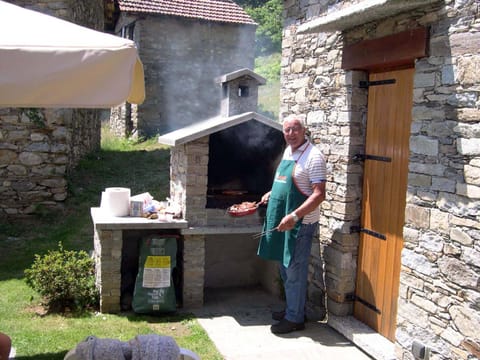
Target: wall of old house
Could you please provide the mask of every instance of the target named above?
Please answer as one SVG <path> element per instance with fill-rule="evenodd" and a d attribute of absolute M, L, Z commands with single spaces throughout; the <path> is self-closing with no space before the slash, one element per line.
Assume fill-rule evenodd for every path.
<path fill-rule="evenodd" d="M 346 315 L 352 312 L 352 303 L 346 298 L 354 292 L 358 234 L 350 234 L 350 227 L 358 222 L 360 214 L 361 176 L 361 166 L 350 164 L 349 155 L 360 152 L 363 143 L 365 114 L 366 110 L 364 92 L 353 89 L 352 84 L 362 78 L 362 74 L 346 74 L 341 68 L 341 58 L 342 36 L 337 33 L 323 33 L 316 35 L 296 35 L 295 28 L 305 16 L 315 16 L 327 10 L 329 4 L 306 6 L 303 2 L 293 1 L 285 1 L 284 6 L 285 22 L 282 46 L 282 55 L 280 109 L 280 118 L 292 113 L 305 114 L 311 133 L 311 140 L 321 149 L 327 160 L 327 189 L 326 198 L 321 207 L 319 239 L 312 246 L 307 305 L 309 312 L 321 317 L 325 314 L 325 288 L 328 294 L 328 312 L 338 315 Z"/>
<path fill-rule="evenodd" d="M 0 214 L 18 216 L 33 213 L 40 207 L 59 207 L 67 197 L 67 174 L 85 154 L 99 148 L 100 144 L 100 114 L 97 110 L 87 109 L 34 109 L 0 108 Z M 99 30 L 103 30 L 103 0 L 76 1 L 48 1 L 16 0 L 11 3 Z"/>
<path fill-rule="evenodd" d="M 255 25 L 226 24 L 176 17 L 143 14 L 135 21 L 134 32 L 134 39 L 139 49 L 139 53 L 145 69 L 146 98 L 131 121 L 134 128 L 129 132 L 141 136 L 153 136 L 166 133 L 199 121 L 219 115 L 221 98 L 221 85 L 214 80 L 221 75 L 244 68 L 254 69 L 254 53 Z M 121 110 L 111 118 L 111 128 L 121 129 L 117 132 L 122 133 L 122 123 L 126 122 Z M 130 15 L 122 13 L 117 25 L 117 31 L 135 19 Z"/>
<path fill-rule="evenodd" d="M 366 77 L 366 73 L 341 70 L 342 44 L 380 37 L 420 26 L 429 26 L 429 57 L 417 61 L 415 65 L 413 119 L 411 128 L 409 173 L 404 240 L 396 337 L 396 358 L 412 360 L 411 345 L 415 339 L 431 348 L 431 359 L 470 359 L 480 357 L 480 341 L 477 328 L 480 321 L 480 106 L 479 2 L 474 0 L 443 1 L 431 6 L 366 24 L 344 32 L 333 32 L 304 35 L 296 33 L 296 26 L 316 16 L 333 12 L 359 1 L 319 1 L 312 5 L 302 1 L 286 0 L 282 66 L 281 116 L 291 113 L 306 113 L 313 139 L 326 156 L 329 170 L 326 201 L 322 205 L 321 225 L 318 247 L 313 249 L 308 304 L 321 306 L 325 289 L 328 295 L 328 312 L 337 315 L 352 314 L 352 305 L 347 296 L 354 291 L 358 241 L 358 234 L 350 234 L 350 226 L 359 223 L 361 201 L 362 167 L 350 158 L 363 149 L 365 130 L 367 94 L 358 88 L 358 82 Z M 325 285 L 322 280 L 322 267 L 319 252 L 325 262 Z"/>
<path fill-rule="evenodd" d="M 86 0 L 82 1 L 70 0 L 62 0 L 58 1 L 50 0 L 9 0 L 8 2 L 16 5 L 63 19 L 77 24 L 83 26 L 97 30 L 102 31 L 104 30 L 104 7 L 103 0 Z"/>
<path fill-rule="evenodd" d="M 67 188 L 67 172 L 72 169 L 84 155 L 99 147 L 100 141 L 100 122 L 98 112 L 94 110 L 34 109 L 2 108 L 0 112 L 0 176 L 2 180 L 0 186 L 0 213 L 15 216 L 25 215 L 33 213 L 41 207 L 46 208 L 60 208 L 68 195 Z"/>

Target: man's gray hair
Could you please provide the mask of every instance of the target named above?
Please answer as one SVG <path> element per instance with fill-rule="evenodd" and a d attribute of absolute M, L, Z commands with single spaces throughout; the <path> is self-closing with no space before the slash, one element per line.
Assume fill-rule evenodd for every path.
<path fill-rule="evenodd" d="M 282 120 L 284 121 L 282 122 L 295 120 L 299 122 L 303 128 L 307 128 L 306 117 L 305 115 L 301 114 L 291 114 L 289 115 Z"/>

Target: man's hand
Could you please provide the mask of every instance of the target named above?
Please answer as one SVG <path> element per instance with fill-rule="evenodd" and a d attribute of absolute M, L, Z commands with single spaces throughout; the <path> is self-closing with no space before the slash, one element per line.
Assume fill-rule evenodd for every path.
<path fill-rule="evenodd" d="M 272 191 L 268 192 L 263 195 L 259 204 L 267 204 L 269 200 L 271 192 Z"/>
<path fill-rule="evenodd" d="M 294 218 L 291 214 L 289 214 L 282 218 L 277 228 L 278 231 L 282 231 L 281 232 L 290 230 L 295 226 L 296 222 Z"/>

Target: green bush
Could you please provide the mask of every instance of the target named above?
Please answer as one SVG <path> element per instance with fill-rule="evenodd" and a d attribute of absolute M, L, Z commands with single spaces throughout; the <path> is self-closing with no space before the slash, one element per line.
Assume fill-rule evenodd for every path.
<path fill-rule="evenodd" d="M 29 286 L 43 297 L 45 306 L 50 310 L 59 311 L 64 311 L 68 309 L 76 310 L 80 310 L 97 306 L 99 297 L 95 284 L 95 271 L 94 260 L 90 258 L 86 251 L 82 251 L 65 250 L 60 242 L 59 249 L 54 251 L 50 250 L 43 256 L 36 254 L 34 262 L 30 268 L 25 270 L 26 282 Z"/>

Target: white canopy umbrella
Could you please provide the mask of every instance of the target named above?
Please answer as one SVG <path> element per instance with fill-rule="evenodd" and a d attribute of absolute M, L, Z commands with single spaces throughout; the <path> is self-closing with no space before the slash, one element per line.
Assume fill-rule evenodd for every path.
<path fill-rule="evenodd" d="M 141 62 L 134 41 L 86 28 L 60 19 L 4 2 L 0 0 L 0 107 L 110 108 L 126 101 L 138 104 L 143 102 L 145 95 L 143 66 Z"/>

